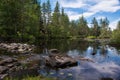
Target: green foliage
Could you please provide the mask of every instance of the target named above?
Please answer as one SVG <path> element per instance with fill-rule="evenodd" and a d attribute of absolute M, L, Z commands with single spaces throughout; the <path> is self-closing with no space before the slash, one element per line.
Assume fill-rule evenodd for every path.
<path fill-rule="evenodd" d="M 112 39 L 111 37 L 112 40 L 112 43 L 120 44 L 120 21 L 118 21 L 117 28 L 117 29 L 113 31 L 112 35 Z"/>
<path fill-rule="evenodd" d="M 95 17 L 94 17 L 92 21 L 92 25 L 91 32 L 92 35 L 98 37 L 100 34 L 100 28 L 98 23 Z"/>
<path fill-rule="evenodd" d="M 41 18 L 41 13 L 40 8 L 41 8 L 37 1 L 38 0 L 24 0 L 26 1 L 18 0 L 4 0 L 4 1 L 2 0 L 0 4 L 0 18 L 1 16 L 0 21 L 0 37 L 4 38 L 8 38 L 8 37 L 13 39 L 16 38 L 20 40 L 21 41 L 25 41 L 23 40 L 27 41 L 28 39 L 30 40 L 31 38 L 34 39 L 34 38 L 35 37 L 39 37 L 37 36 L 40 35 L 40 28 L 42 23 Z M 33 38 L 30 36 L 34 36 Z"/>
<path fill-rule="evenodd" d="M 96 36 L 88 36 L 87 39 L 96 39 Z"/>
<path fill-rule="evenodd" d="M 103 38 L 108 38 L 112 35 L 110 35 L 111 31 L 108 27 L 109 23 L 108 19 L 101 19 L 100 24 L 98 22 L 95 17 L 94 19 L 93 17 L 92 24 L 92 28 L 89 28 L 86 20 L 83 15 L 81 18 L 80 16 L 79 20 L 75 21 L 70 21 L 68 16 L 65 12 L 63 7 L 60 11 L 60 5 L 58 1 L 56 3 L 53 14 L 51 8 L 50 0 L 48 0 L 45 2 L 41 4 L 42 3 L 38 2 L 40 0 L 0 0 L 0 38 L 7 40 L 15 40 L 25 42 L 33 43 L 37 41 L 42 38 L 75 38 L 85 38 L 88 36 L 93 36 Z M 119 23 L 120 25 L 120 22 Z M 118 26 L 119 28 L 119 25 Z"/>
<path fill-rule="evenodd" d="M 78 24 L 78 30 L 77 28 L 78 32 L 78 36 L 85 38 L 84 37 L 88 36 L 89 32 L 89 28 L 88 27 L 87 22 L 84 17 L 83 15 L 82 17 L 80 17 Z"/>
<path fill-rule="evenodd" d="M 100 38 L 110 38 L 111 34 L 111 30 L 110 29 L 108 26 L 109 26 L 109 22 L 107 18 L 103 19 L 100 20 L 101 33 L 99 37 Z"/>

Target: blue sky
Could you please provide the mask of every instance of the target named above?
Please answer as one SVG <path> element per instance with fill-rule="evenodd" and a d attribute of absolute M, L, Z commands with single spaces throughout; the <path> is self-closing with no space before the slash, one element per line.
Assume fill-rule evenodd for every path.
<path fill-rule="evenodd" d="M 111 27 L 111 29 L 115 29 L 118 21 L 120 20 L 120 0 L 50 0 L 50 1 L 52 8 L 52 10 L 55 6 L 56 1 L 59 1 L 60 5 L 60 8 L 64 7 L 63 8 L 65 9 L 65 13 L 67 13 L 70 19 L 71 20 L 75 20 L 79 19 L 79 18 L 83 13 L 83 16 L 87 19 L 88 23 L 88 25 L 92 25 L 90 24 L 93 17 L 96 17 L 97 20 L 101 20 L 99 19 L 107 17 L 108 18 L 110 22 L 109 27 Z M 45 2 L 48 0 L 41 0 L 41 2 Z"/>

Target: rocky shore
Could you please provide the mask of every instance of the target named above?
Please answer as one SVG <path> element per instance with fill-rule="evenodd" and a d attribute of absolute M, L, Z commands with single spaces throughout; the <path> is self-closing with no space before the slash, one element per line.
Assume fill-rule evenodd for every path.
<path fill-rule="evenodd" d="M 34 65 L 28 68 L 32 68 L 38 66 L 34 64 L 38 64 L 39 63 L 34 63 L 34 61 L 36 61 L 40 59 L 40 56 L 39 55 L 34 53 L 35 46 L 33 45 L 24 44 L 20 43 L 0 43 L 0 49 L 6 52 L 3 53 L 9 52 L 7 53 L 9 53 L 8 55 L 2 54 L 0 54 L 0 80 L 2 80 L 7 76 L 13 72 L 17 71 L 22 70 L 26 67 L 25 65 L 32 64 Z"/>
<path fill-rule="evenodd" d="M 0 64 L 0 80 L 1 80 L 9 74 L 9 72 L 16 71 L 21 64 L 19 63 L 17 59 L 13 58 L 8 58 L 4 59 L 1 59 Z"/>
<path fill-rule="evenodd" d="M 33 45 L 24 44 L 18 43 L 0 43 L 0 49 L 6 50 L 6 51 L 14 53 L 30 53 L 34 51 L 35 46 Z"/>
<path fill-rule="evenodd" d="M 42 55 L 34 53 L 35 46 L 33 45 L 24 44 L 20 43 L 0 43 L 0 49 L 3 50 L 7 51 L 9 53 L 10 51 L 11 56 L 3 54 L 0 55 L 0 80 L 3 80 L 6 76 L 10 76 L 13 72 L 20 72 L 21 75 L 21 71 L 27 70 L 31 70 L 35 69 L 36 71 L 37 74 L 39 72 L 37 72 L 38 71 L 36 70 L 41 68 L 41 66 L 54 68 L 54 69 L 65 68 L 69 67 L 76 66 L 78 65 L 78 61 L 80 60 L 83 61 L 87 61 L 94 62 L 90 59 L 82 57 L 72 58 L 72 57 L 68 55 L 64 55 L 57 49 L 52 49 L 48 50 L 48 54 L 46 55 L 42 54 Z M 17 53 L 15 54 L 11 54 L 13 53 Z M 44 62 L 44 64 L 40 64 L 42 63 Z M 32 73 L 27 73 L 30 74 Z"/>
<path fill-rule="evenodd" d="M 18 72 L 20 73 L 13 75 L 14 76 L 15 76 L 19 74 L 23 72 L 21 71 L 28 70 L 36 69 L 37 70 L 40 66 L 39 67 L 40 59 L 41 59 L 39 55 L 35 54 L 31 54 L 33 55 L 22 55 L 24 56 L 18 55 L 18 57 L 16 58 L 8 56 L 0 56 L 0 80 L 2 80 L 6 77 L 11 76 L 13 73 Z M 24 59 L 19 59 L 19 58 L 23 58 Z M 28 75 L 30 74 L 32 73 L 28 73 Z"/>

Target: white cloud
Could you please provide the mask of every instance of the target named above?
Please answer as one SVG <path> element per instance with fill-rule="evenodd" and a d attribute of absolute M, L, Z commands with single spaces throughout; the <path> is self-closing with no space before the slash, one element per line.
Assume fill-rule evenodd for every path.
<path fill-rule="evenodd" d="M 67 8 L 80 8 L 86 5 L 83 1 L 84 0 L 75 0 L 71 1 L 73 0 L 68 1 L 64 0 L 61 0 L 59 1 L 61 6 Z"/>
<path fill-rule="evenodd" d="M 66 12 L 69 17 L 70 21 L 72 20 L 76 20 L 80 18 L 79 17 L 83 14 L 79 14 L 78 12 L 69 11 L 66 11 Z"/>
<path fill-rule="evenodd" d="M 118 21 L 120 21 L 120 18 L 110 23 L 109 26 L 112 30 L 116 29 Z"/>
<path fill-rule="evenodd" d="M 66 12 L 68 15 L 70 20 L 75 20 L 79 19 L 83 14 L 85 16 L 83 17 L 88 17 L 94 14 L 94 12 L 88 12 L 81 14 L 77 12 L 70 11 L 66 11 Z"/>
<path fill-rule="evenodd" d="M 95 14 L 95 12 L 86 12 L 82 14 L 86 17 L 89 17 Z"/>
<path fill-rule="evenodd" d="M 120 8 L 119 1 L 117 0 L 100 0 L 94 5 L 90 5 L 92 6 L 88 7 L 88 11 L 83 14 L 87 14 L 88 16 L 86 17 L 89 17 L 99 12 L 117 12 L 115 11 L 120 10 Z"/>
<path fill-rule="evenodd" d="M 92 8 L 89 9 L 89 11 L 93 11 L 96 12 L 96 13 L 101 11 L 106 12 L 115 12 L 120 9 L 119 2 L 118 0 L 100 0 L 102 1 L 97 1 L 99 2 L 95 5 L 90 7 Z"/>
<path fill-rule="evenodd" d="M 59 1 L 61 6 L 65 8 L 76 8 L 85 9 L 82 11 L 87 11 L 82 14 L 86 17 L 89 17 L 96 14 L 96 13 L 103 12 L 117 12 L 115 11 L 120 10 L 120 5 L 119 0 L 68 0 L 70 1 L 66 0 L 61 0 Z M 73 20 L 71 19 L 75 20 L 78 19 L 79 16 L 80 18 L 81 14 L 79 13 L 80 14 L 76 13 L 80 11 L 74 11 L 75 14 L 73 14 L 69 15 L 70 19 Z M 74 13 L 71 11 L 70 11 L 70 12 Z"/>

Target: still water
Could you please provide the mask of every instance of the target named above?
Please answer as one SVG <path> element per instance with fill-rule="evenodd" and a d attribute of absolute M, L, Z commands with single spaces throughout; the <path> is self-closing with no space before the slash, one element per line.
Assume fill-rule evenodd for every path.
<path fill-rule="evenodd" d="M 44 67 L 39 70 L 38 69 L 39 74 L 43 75 L 44 76 L 56 78 L 59 80 L 120 80 L 120 48 L 114 47 L 104 43 L 95 42 L 91 42 L 76 40 L 69 40 L 71 41 L 65 40 L 51 40 L 53 41 L 49 41 L 45 43 L 44 42 L 44 46 L 42 50 L 43 51 L 39 50 L 37 51 L 43 54 L 41 55 L 45 55 L 46 53 L 45 49 L 50 49 L 55 48 L 59 50 L 63 54 L 67 54 L 75 58 L 78 56 L 82 56 L 83 57 L 92 59 L 95 62 L 82 61 L 78 61 L 78 65 L 73 67 L 69 67 L 64 69 L 57 69 L 57 70 L 49 68 L 50 67 Z"/>

